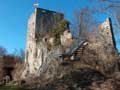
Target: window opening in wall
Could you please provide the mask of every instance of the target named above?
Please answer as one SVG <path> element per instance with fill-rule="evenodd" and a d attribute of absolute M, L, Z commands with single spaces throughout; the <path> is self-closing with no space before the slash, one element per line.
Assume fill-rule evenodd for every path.
<path fill-rule="evenodd" d="M 34 22 L 32 22 L 32 25 L 34 25 Z"/>
<path fill-rule="evenodd" d="M 109 34 L 109 32 L 106 33 Z"/>

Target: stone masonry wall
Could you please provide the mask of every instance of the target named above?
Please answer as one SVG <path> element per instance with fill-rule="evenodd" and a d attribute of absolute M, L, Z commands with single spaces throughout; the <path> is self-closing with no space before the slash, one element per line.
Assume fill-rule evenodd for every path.
<path fill-rule="evenodd" d="M 60 20 L 64 19 L 64 18 L 63 14 L 52 11 L 47 10 L 39 8 L 36 8 L 32 15 L 30 17 L 28 23 L 27 41 L 26 51 L 25 64 L 25 71 L 23 73 L 22 77 L 24 77 L 28 75 L 29 74 L 37 74 L 39 72 L 40 68 L 42 65 L 42 64 L 48 55 L 49 53 L 45 44 L 43 40 L 42 40 L 44 35 L 45 37 L 49 32 L 51 30 L 57 25 Z M 41 41 L 38 39 L 41 38 Z M 41 46 L 42 45 L 44 46 Z"/>

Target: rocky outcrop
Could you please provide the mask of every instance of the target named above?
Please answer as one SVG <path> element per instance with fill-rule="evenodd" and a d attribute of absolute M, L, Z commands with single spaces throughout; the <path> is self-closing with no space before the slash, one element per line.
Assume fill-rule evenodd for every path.
<path fill-rule="evenodd" d="M 34 84 L 33 85 L 33 86 L 29 86 L 32 88 L 33 87 L 33 90 L 37 89 L 36 90 L 42 89 L 40 90 L 91 90 L 90 87 L 91 86 L 93 82 L 102 81 L 104 82 L 107 78 L 99 72 L 91 69 L 85 68 L 81 69 L 75 69 L 77 70 L 70 72 L 72 73 L 69 73 L 58 79 L 55 79 L 54 81 L 43 83 L 40 84 L 42 85 Z"/>
<path fill-rule="evenodd" d="M 15 71 L 17 66 L 21 65 L 22 63 L 19 58 L 11 55 L 5 55 L 1 57 L 0 58 L 0 74 L 1 72 L 0 77 L 0 83 L 10 83 L 8 82 L 15 79 L 15 72 L 13 71 Z M 17 70 L 17 72 L 18 72 L 18 71 Z"/>

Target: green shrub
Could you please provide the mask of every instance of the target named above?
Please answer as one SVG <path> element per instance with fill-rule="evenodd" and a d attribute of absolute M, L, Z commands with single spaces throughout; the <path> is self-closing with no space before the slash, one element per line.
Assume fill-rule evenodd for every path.
<path fill-rule="evenodd" d="M 53 34 L 51 34 L 54 39 L 54 46 L 57 46 L 61 44 L 60 39 L 60 35 L 64 33 L 63 32 L 67 29 L 68 29 L 68 22 L 65 20 L 61 20 L 57 26 L 53 29 L 51 33 Z"/>

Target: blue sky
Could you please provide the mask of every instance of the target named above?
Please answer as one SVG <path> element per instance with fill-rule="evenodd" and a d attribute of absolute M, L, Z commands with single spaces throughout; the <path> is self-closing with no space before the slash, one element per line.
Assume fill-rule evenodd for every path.
<path fill-rule="evenodd" d="M 60 12 L 64 13 L 66 19 L 70 20 L 72 23 L 73 15 L 74 11 L 80 9 L 80 8 L 88 6 L 92 4 L 92 3 L 89 2 L 92 0 L 1 0 L 0 3 L 0 45 L 5 47 L 8 51 L 10 53 L 11 53 L 16 49 L 21 49 L 19 48 L 25 49 L 26 45 L 26 39 L 27 25 L 28 19 L 31 14 L 34 10 L 34 5 L 33 7 L 34 2 L 39 2 L 39 7 L 43 8 Z"/>

